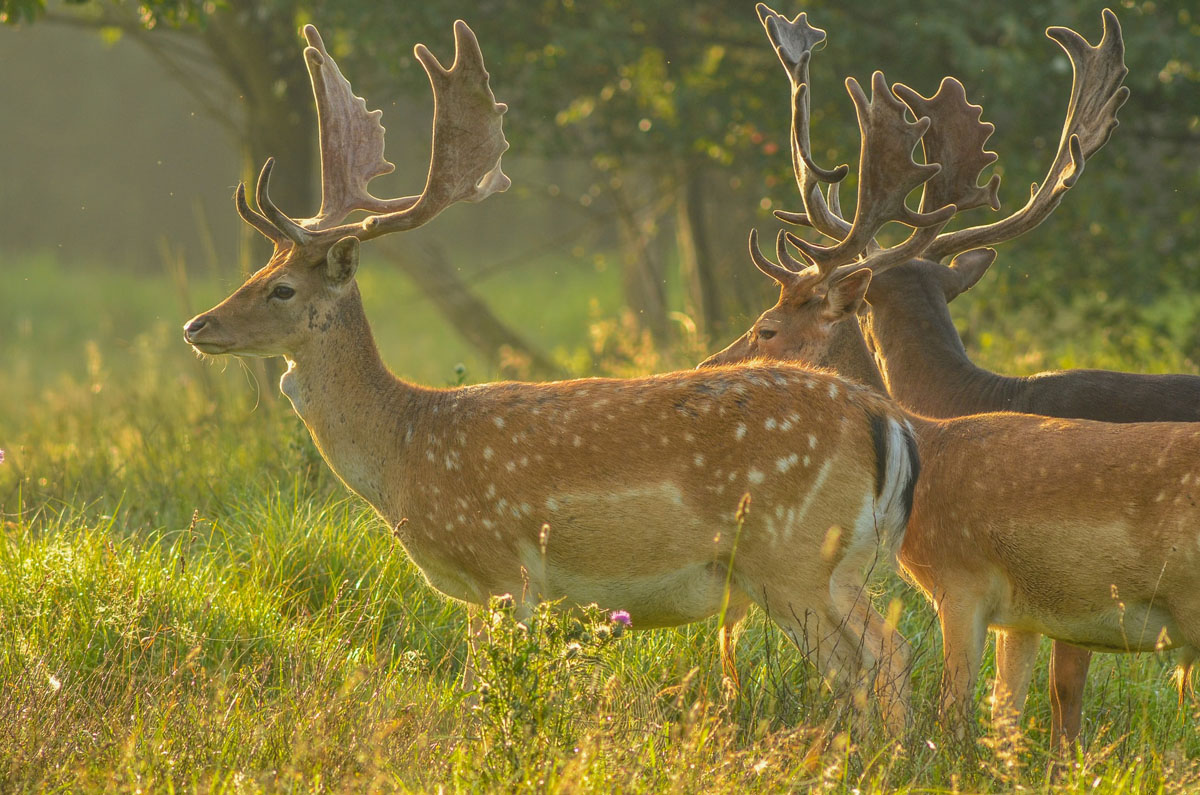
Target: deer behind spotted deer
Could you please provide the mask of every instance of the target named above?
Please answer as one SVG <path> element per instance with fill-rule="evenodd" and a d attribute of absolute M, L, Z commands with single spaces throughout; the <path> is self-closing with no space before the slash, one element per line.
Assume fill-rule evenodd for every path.
<path fill-rule="evenodd" d="M 318 105 L 322 150 L 322 205 L 316 218 L 295 220 L 269 200 L 270 160 L 258 179 L 256 213 L 239 185 L 235 198 L 240 215 L 276 245 L 272 259 L 223 302 L 185 324 L 185 339 L 203 354 L 284 356 L 289 365 L 280 385 L 333 471 L 376 510 L 435 589 L 471 605 L 508 592 L 522 605 L 541 599 L 627 610 L 636 628 L 676 625 L 716 615 L 728 598 L 733 615 L 755 602 L 828 674 L 855 678 L 874 668 L 884 716 L 896 727 L 904 724 L 907 699 L 906 642 L 872 607 L 864 585 L 874 563 L 890 564 L 903 538 L 918 466 L 910 430 L 890 403 L 862 386 L 786 365 L 694 371 L 627 380 L 595 379 L 539 384 L 503 383 L 435 390 L 404 382 L 387 370 L 374 343 L 355 280 L 361 241 L 423 224 L 455 201 L 480 199 L 509 185 L 498 164 L 507 145 L 476 39 L 465 23 L 455 23 L 456 61 L 448 71 L 421 45 L 416 50 L 435 92 L 434 147 L 426 187 L 419 197 L 379 200 L 365 190 L 371 177 L 387 172 L 379 114 L 354 95 L 310 25 L 305 53 Z M 745 493 L 754 501 L 735 540 L 735 515 Z M 371 213 L 362 222 L 342 223 L 353 209 Z"/>
<path fill-rule="evenodd" d="M 1197 378 L 1076 371 L 1019 381 L 966 370 L 945 354 L 949 317 L 928 318 L 907 306 L 909 325 L 897 318 L 905 294 L 894 289 L 904 271 L 934 274 L 947 285 L 981 275 L 995 254 L 975 247 L 1011 238 L 1042 222 L 1080 175 L 1085 159 L 1106 142 L 1125 96 L 1120 28 L 1106 10 L 1104 38 L 1095 48 L 1067 28 L 1047 31 L 1069 54 L 1077 74 L 1060 147 L 1048 177 L 1022 210 L 995 224 L 942 234 L 955 212 L 996 202 L 997 178 L 977 186 L 978 173 L 996 158 L 982 147 L 992 129 L 967 102 L 960 83 L 948 78 L 932 99 L 897 84 L 895 97 L 877 72 L 871 101 L 849 80 L 863 135 L 857 206 L 853 223 L 843 220 L 835 188 L 847 169 L 820 169 L 809 152 L 807 66 L 813 46 L 825 37 L 801 15 L 789 22 L 760 4 L 760 15 L 793 83 L 793 158 L 806 212 L 778 216 L 815 227 L 835 243 L 825 248 L 782 233 L 777 242 L 778 265 L 762 256 L 752 233 L 750 249 L 756 265 L 781 285 L 780 299 L 747 333 L 706 363 L 721 364 L 756 358 L 794 360 L 826 366 L 882 391 L 888 386 L 909 398 L 911 407 L 938 418 L 1003 407 L 1131 421 L 1152 418 L 1195 419 L 1200 402 Z M 1040 634 L 1105 652 L 1180 647 L 1186 669 L 1200 646 L 1200 514 L 1200 426 L 1188 424 L 1113 425 L 995 413 L 942 422 L 912 416 L 924 467 L 901 560 L 907 574 L 935 600 L 943 630 L 948 702 L 963 705 L 977 672 L 987 626 L 999 631 L 996 705 L 1021 708 Z M 1056 659 L 1075 663 L 1056 677 L 1054 742 L 1077 735 L 1086 656 L 1056 642 Z M 904 222 L 916 230 L 904 244 L 881 250 L 873 236 L 888 221 Z M 868 349 L 856 316 L 865 296 L 875 355 Z M 924 184 L 919 214 L 903 205 L 906 193 Z M 915 258 L 961 253 L 950 268 Z M 924 145 L 925 164 L 911 160 L 918 139 Z M 808 262 L 797 261 L 786 249 L 790 239 Z M 1099 404 L 1114 391 L 1122 397 L 1107 408 Z"/>

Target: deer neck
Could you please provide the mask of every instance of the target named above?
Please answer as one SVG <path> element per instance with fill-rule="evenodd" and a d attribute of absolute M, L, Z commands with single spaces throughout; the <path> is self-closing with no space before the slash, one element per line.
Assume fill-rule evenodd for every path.
<path fill-rule="evenodd" d="M 885 397 L 888 393 L 879 368 L 873 359 L 859 324 L 852 317 L 835 324 L 824 360 L 820 364 L 836 371 L 839 375 L 874 389 Z"/>
<path fill-rule="evenodd" d="M 930 275 L 908 266 L 900 266 L 880 276 L 880 285 L 872 284 L 867 296 L 872 308 L 863 318 L 863 325 L 888 391 L 895 400 L 908 409 L 930 417 L 954 417 L 972 413 L 1007 409 L 1018 381 L 980 368 L 971 362 L 951 318 L 942 286 Z"/>
<path fill-rule="evenodd" d="M 405 383 L 391 373 L 381 359 L 366 318 L 356 285 L 315 328 L 307 344 L 287 358 L 288 368 L 279 385 L 310 432 L 323 458 L 348 487 L 368 501 L 387 520 L 398 508 L 387 503 L 387 483 L 394 483 L 403 464 L 406 444 L 402 434 L 396 435 L 395 429 L 403 426 L 403 418 L 418 415 L 427 391 Z"/>

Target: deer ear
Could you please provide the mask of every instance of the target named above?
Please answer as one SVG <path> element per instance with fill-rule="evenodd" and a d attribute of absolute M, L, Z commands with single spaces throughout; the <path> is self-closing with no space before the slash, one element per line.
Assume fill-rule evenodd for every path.
<path fill-rule="evenodd" d="M 333 286 L 341 286 L 347 284 L 354 276 L 358 267 L 360 243 L 357 237 L 348 236 L 339 240 L 331 246 L 326 255 L 326 278 Z"/>
<path fill-rule="evenodd" d="M 827 308 L 823 311 L 829 320 L 836 321 L 847 315 L 856 315 L 863 302 L 872 277 L 872 271 L 867 268 L 862 268 L 849 274 L 830 285 L 826 296 Z"/>
<path fill-rule="evenodd" d="M 944 286 L 946 301 L 950 301 L 976 284 L 986 272 L 996 257 L 996 250 L 989 248 L 980 248 L 961 253 L 952 260 L 948 267 L 957 278 L 944 280 Z"/>

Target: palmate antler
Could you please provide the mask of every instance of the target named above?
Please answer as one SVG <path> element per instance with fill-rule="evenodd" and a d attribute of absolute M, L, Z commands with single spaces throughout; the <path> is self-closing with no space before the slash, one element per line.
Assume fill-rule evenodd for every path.
<path fill-rule="evenodd" d="M 447 70 L 422 43 L 413 50 L 428 75 L 434 95 L 433 150 L 425 186 L 420 195 L 380 200 L 368 191 L 368 182 L 395 169 L 384 157 L 384 132 L 380 110 L 367 111 L 365 99 L 357 96 L 326 49 L 316 27 L 307 24 L 303 32 L 309 46 L 304 51 L 317 107 L 320 139 L 322 202 L 317 216 L 296 220 L 283 213 L 270 199 L 268 187 L 274 159 L 267 160 L 256 183 L 256 200 L 262 214 L 248 207 L 244 184 L 238 186 L 234 200 L 242 218 L 277 245 L 327 244 L 350 234 L 365 241 L 391 232 L 408 230 L 426 223 L 451 204 L 461 201 L 478 201 L 508 188 L 511 182 L 501 169 L 500 157 L 509 146 L 502 132 L 502 116 L 508 108 L 494 99 L 477 39 L 464 21 L 454 22 L 455 60 Z M 342 225 L 347 214 L 359 210 L 371 213 L 365 220 Z"/>
<path fill-rule="evenodd" d="M 944 234 L 940 232 L 955 212 L 986 205 L 998 210 L 998 174 L 979 186 L 979 174 L 997 158 L 983 147 L 995 128 L 981 119 L 982 108 L 968 103 L 961 82 L 945 78 L 936 94 L 928 99 L 901 83 L 888 91 L 879 72 L 873 76 L 871 103 L 852 79 L 846 82 L 858 113 L 862 144 L 859 169 L 859 199 L 853 226 L 845 223 L 836 205 L 836 186 L 845 174 L 811 167 L 807 81 L 808 60 L 815 43 L 824 41 L 824 32 L 811 27 L 802 13 L 792 23 L 760 4 L 759 14 L 793 86 L 793 159 L 805 213 L 776 212 L 775 216 L 790 223 L 810 226 L 838 242 L 825 248 L 782 232 L 777 245 L 781 263 L 792 270 L 805 264 L 785 254 L 784 239 L 794 244 L 827 282 L 847 271 L 867 267 L 877 272 L 917 256 L 936 259 L 1010 239 L 1032 229 L 1046 219 L 1080 175 L 1086 158 L 1103 146 L 1117 125 L 1116 113 L 1130 93 L 1121 83 L 1126 73 L 1120 27 L 1112 11 L 1103 11 L 1104 35 L 1095 48 L 1074 31 L 1057 26 L 1046 31 L 1066 51 L 1074 66 L 1074 83 L 1058 151 L 1046 178 L 1024 207 L 1001 221 Z M 908 239 L 894 248 L 880 250 L 872 238 L 888 221 L 899 221 L 916 229 Z M 904 205 L 905 196 L 924 182 L 920 211 L 915 214 Z M 918 138 L 923 145 L 925 164 L 917 164 L 910 155 Z M 756 248 L 752 234 L 752 257 L 761 270 L 766 259 Z M 918 122 L 907 122 L 902 115 L 906 104 Z M 824 201 L 819 182 L 828 183 L 830 201 Z M 780 272 L 767 273 L 779 281 Z"/>

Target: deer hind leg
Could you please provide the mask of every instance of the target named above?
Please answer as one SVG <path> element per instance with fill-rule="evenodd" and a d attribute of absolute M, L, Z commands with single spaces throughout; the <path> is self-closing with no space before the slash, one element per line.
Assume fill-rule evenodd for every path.
<path fill-rule="evenodd" d="M 987 623 L 982 606 L 976 602 L 941 597 L 938 601 L 938 617 L 943 639 L 943 671 L 940 704 L 940 713 L 944 722 L 953 727 L 960 737 L 965 736 L 973 718 L 973 693 L 982 660 L 987 633 Z"/>
<path fill-rule="evenodd" d="M 873 606 L 867 586 L 871 563 L 878 558 L 878 551 L 873 545 L 850 551 L 837 565 L 830 579 L 830 595 L 833 609 L 840 618 L 844 641 L 854 648 L 862 669 L 873 673 L 872 684 L 885 725 L 895 734 L 902 734 L 908 726 L 910 697 L 910 646 L 891 621 L 886 620 Z"/>
<path fill-rule="evenodd" d="M 1012 630 L 998 630 L 996 634 L 996 656 L 997 674 L 993 685 L 992 704 L 992 724 L 996 730 L 1017 730 L 1020 726 L 1020 721 L 1035 663 L 1041 635 L 1037 633 Z"/>
<path fill-rule="evenodd" d="M 1092 652 L 1060 641 L 1054 641 L 1050 663 L 1051 729 L 1051 747 L 1054 752 L 1064 751 L 1076 743 L 1081 732 L 1083 695 Z"/>

